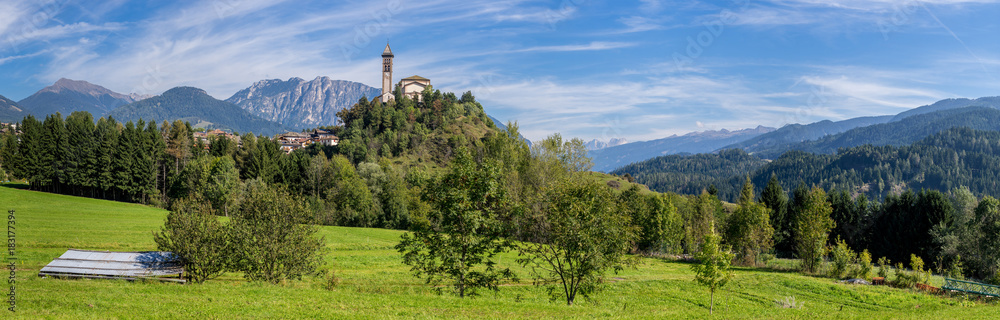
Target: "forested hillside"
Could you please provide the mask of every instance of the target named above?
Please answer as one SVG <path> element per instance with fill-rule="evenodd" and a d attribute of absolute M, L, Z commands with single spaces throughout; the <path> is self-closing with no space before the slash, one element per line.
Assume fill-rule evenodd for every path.
<path fill-rule="evenodd" d="M 747 140 L 722 147 L 721 149 L 741 149 L 759 156 L 766 154 L 765 158 L 772 156 L 776 157 L 785 151 L 790 150 L 796 145 L 802 142 L 818 139 L 826 136 L 841 133 L 855 128 L 884 123 L 890 120 L 892 116 L 881 116 L 879 117 L 860 117 L 836 122 L 825 120 L 805 125 L 797 124 L 791 124 Z"/>
<path fill-rule="evenodd" d="M 868 144 L 878 146 L 888 145 L 897 146 L 902 146 L 911 144 L 935 133 L 955 127 L 967 127 L 980 130 L 1000 130 L 1000 110 L 983 107 L 967 107 L 920 114 L 897 121 L 857 128 L 838 134 L 831 135 L 815 140 L 803 142 L 796 144 L 756 150 L 753 154 L 762 158 L 773 159 L 790 150 L 795 150 L 823 154 L 835 154 L 838 149 L 854 147 Z"/>
<path fill-rule="evenodd" d="M 771 162 L 766 162 L 737 150 L 691 156 L 660 157 L 625 167 L 612 173 L 620 175 L 628 174 L 652 189 L 662 192 L 697 193 L 714 185 L 718 190 L 720 198 L 735 201 L 739 191 L 736 187 L 748 174 L 756 185 L 764 185 L 772 175 L 776 175 L 784 188 L 789 189 L 803 183 L 830 189 L 845 190 L 853 194 L 862 194 L 879 199 L 891 193 L 899 193 L 907 189 L 950 190 L 955 187 L 966 186 L 976 195 L 1000 195 L 1000 133 L 993 131 L 983 131 L 966 128 L 953 128 L 925 138 L 911 145 L 900 147 L 867 145 L 840 150 L 836 155 L 815 154 L 798 151 L 788 152 Z"/>
<path fill-rule="evenodd" d="M 5 122 L 15 122 L 20 120 L 24 115 L 23 111 L 16 102 L 12 101 L 1 95 L 0 96 L 0 121 Z"/>

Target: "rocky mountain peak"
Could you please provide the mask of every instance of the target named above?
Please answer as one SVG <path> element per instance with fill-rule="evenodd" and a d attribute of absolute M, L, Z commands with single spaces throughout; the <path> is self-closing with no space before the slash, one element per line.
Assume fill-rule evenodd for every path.
<path fill-rule="evenodd" d="M 249 87 L 236 93 L 226 101 L 235 104 L 248 111 L 265 119 L 278 122 L 293 128 L 308 128 L 339 124 L 335 113 L 354 104 L 362 97 L 373 97 L 380 94 L 379 89 L 355 82 L 340 80 L 333 80 L 326 76 L 319 76 L 309 82 L 297 77 L 289 78 L 286 82 L 279 79 L 270 79 L 258 81 Z"/>

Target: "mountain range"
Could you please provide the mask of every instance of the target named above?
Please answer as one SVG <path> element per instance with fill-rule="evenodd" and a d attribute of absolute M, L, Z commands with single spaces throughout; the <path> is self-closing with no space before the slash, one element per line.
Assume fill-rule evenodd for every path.
<path fill-rule="evenodd" d="M 759 126 L 755 128 L 733 131 L 726 130 L 695 132 L 680 136 L 676 135 L 661 139 L 629 143 L 597 150 L 592 150 L 588 152 L 594 164 L 593 170 L 607 172 L 632 163 L 660 156 L 676 154 L 694 153 L 706 153 L 715 151 L 725 146 L 775 131 L 775 128 Z"/>
<path fill-rule="evenodd" d="M 42 117 L 59 112 L 65 116 L 75 111 L 88 111 L 97 118 L 105 115 L 115 108 L 150 97 L 136 94 L 126 95 L 114 92 L 104 87 L 87 82 L 61 78 L 52 85 L 44 88 L 32 95 L 18 102 L 27 112 L 37 117 Z"/>
<path fill-rule="evenodd" d="M 332 80 L 327 77 L 318 77 L 311 81 L 306 81 L 300 78 L 291 78 L 287 81 L 276 79 L 259 81 L 251 86 L 236 93 L 225 101 L 236 105 L 264 119 L 280 123 L 288 127 L 298 129 L 313 128 L 321 126 L 332 126 L 338 124 L 337 112 L 354 104 L 362 97 L 372 98 L 381 94 L 379 89 L 355 82 L 340 80 Z"/>
<path fill-rule="evenodd" d="M 588 152 L 594 163 L 594 170 L 607 172 L 629 164 L 659 156 L 675 154 L 717 152 L 728 149 L 740 149 L 763 159 L 774 159 L 791 150 L 831 154 L 842 148 L 849 148 L 866 144 L 902 146 L 912 143 L 932 134 L 957 126 L 962 126 L 984 130 L 995 130 L 982 118 L 985 114 L 978 110 L 948 111 L 977 107 L 1000 109 L 1000 97 L 983 97 L 976 99 L 947 99 L 892 115 L 854 118 L 835 122 L 826 120 L 808 124 L 790 124 L 775 130 L 748 129 L 744 130 L 695 133 L 649 141 L 635 142 Z"/>
<path fill-rule="evenodd" d="M 611 140 L 605 141 L 594 139 L 585 143 L 584 145 L 588 151 L 598 150 L 606 148 L 611 147 L 622 145 L 628 143 L 627 139 L 623 138 L 612 138 Z"/>
<path fill-rule="evenodd" d="M 256 134 L 272 135 L 287 130 L 282 124 L 263 119 L 231 103 L 215 99 L 201 89 L 190 87 L 177 87 L 167 91 L 160 95 L 125 105 L 115 109 L 108 114 L 121 122 L 143 120 L 169 121 L 180 120 L 189 122 L 195 127 L 201 127 L 211 129 L 225 129 L 243 133 L 252 132 Z"/>

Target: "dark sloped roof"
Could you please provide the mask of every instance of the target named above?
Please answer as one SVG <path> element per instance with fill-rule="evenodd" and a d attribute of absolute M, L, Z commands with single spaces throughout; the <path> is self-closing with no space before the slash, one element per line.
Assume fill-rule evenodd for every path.
<path fill-rule="evenodd" d="M 51 262 L 41 269 L 38 276 L 49 276 L 91 278 L 114 278 L 129 279 L 158 277 L 162 276 L 181 275 L 184 271 L 177 256 L 169 252 L 152 251 L 142 252 L 119 252 L 70 249 L 62 255 Z M 169 279 L 173 281 L 184 282 L 179 279 Z"/>
<path fill-rule="evenodd" d="M 387 44 L 382 54 L 382 56 L 393 56 L 393 53 L 392 53 L 388 43 Z"/>
<path fill-rule="evenodd" d="M 401 79 L 404 80 L 424 80 L 429 81 L 429 79 L 416 75 L 409 77 Z"/>

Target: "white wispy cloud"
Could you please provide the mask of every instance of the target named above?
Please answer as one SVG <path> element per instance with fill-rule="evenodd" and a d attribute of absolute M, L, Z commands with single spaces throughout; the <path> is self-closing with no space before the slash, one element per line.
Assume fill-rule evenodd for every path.
<path fill-rule="evenodd" d="M 594 51 L 616 49 L 636 46 L 638 43 L 620 42 L 611 42 L 595 41 L 587 44 L 577 45 L 566 45 L 544 46 L 531 47 L 522 49 L 511 50 L 510 52 L 561 52 L 584 51 Z"/>

